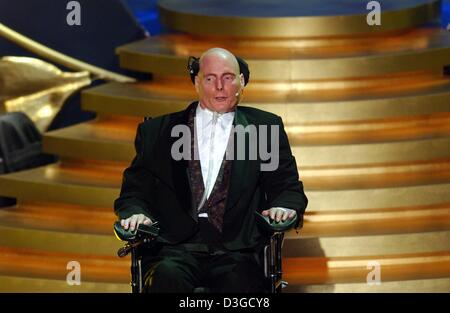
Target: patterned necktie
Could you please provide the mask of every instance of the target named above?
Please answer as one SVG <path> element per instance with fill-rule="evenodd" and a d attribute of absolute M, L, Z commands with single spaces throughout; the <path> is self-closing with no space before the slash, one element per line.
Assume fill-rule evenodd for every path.
<path fill-rule="evenodd" d="M 214 184 L 212 176 L 213 172 L 214 162 L 214 141 L 216 129 L 217 122 L 219 115 L 217 112 L 213 112 L 212 122 L 211 129 L 211 133 L 209 143 L 209 149 L 208 168 L 207 177 L 205 182 L 205 186 L 202 198 L 197 209 L 200 210 L 206 201 L 208 197 L 208 195 L 212 189 Z"/>

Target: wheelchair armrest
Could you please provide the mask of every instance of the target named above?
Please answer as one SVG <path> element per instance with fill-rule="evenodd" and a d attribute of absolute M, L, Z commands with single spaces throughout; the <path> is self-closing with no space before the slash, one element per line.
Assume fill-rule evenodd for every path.
<path fill-rule="evenodd" d="M 140 224 L 134 231 L 126 230 L 121 226 L 120 221 L 116 221 L 114 224 L 114 230 L 115 234 L 119 240 L 126 241 L 132 241 L 144 239 L 149 238 L 153 238 L 158 236 L 159 232 L 158 222 L 154 222 L 152 225 L 148 225 Z"/>
<path fill-rule="evenodd" d="M 255 211 L 255 217 L 257 225 L 260 227 L 260 230 L 269 235 L 271 235 L 275 233 L 284 232 L 285 232 L 291 229 L 295 226 L 297 221 L 299 217 L 297 216 L 293 219 L 278 222 L 275 220 L 271 220 L 269 216 L 264 216 L 258 212 Z"/>

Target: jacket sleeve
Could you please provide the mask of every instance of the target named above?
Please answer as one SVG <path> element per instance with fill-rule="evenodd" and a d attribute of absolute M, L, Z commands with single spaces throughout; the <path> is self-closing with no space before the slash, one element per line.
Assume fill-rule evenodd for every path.
<path fill-rule="evenodd" d="M 114 209 L 116 214 L 120 219 L 124 219 L 136 214 L 144 214 L 154 221 L 151 212 L 151 206 L 150 191 L 153 186 L 153 177 L 149 170 L 144 166 L 144 158 L 145 142 L 143 129 L 144 123 L 140 123 L 137 129 L 135 140 L 135 144 L 136 154 L 129 167 L 124 170 L 122 184 L 119 198 L 114 201 Z"/>
<path fill-rule="evenodd" d="M 301 227 L 303 223 L 303 215 L 308 204 L 308 200 L 304 192 L 303 183 L 299 178 L 297 166 L 295 158 L 292 154 L 287 135 L 285 131 L 282 120 L 279 116 L 277 122 L 279 132 L 279 162 L 277 167 L 272 171 L 261 171 L 262 188 L 265 193 L 269 208 L 276 207 L 280 207 L 293 209 L 297 211 L 298 221 L 295 226 L 295 228 Z"/>

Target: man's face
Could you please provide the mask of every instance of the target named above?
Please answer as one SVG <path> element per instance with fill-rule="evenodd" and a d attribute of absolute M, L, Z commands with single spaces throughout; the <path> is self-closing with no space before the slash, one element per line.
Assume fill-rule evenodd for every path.
<path fill-rule="evenodd" d="M 195 82 L 196 89 L 199 96 L 200 104 L 212 111 L 220 112 L 222 113 L 232 111 L 239 101 L 239 94 L 244 84 L 242 73 L 240 76 L 236 63 L 229 59 L 220 55 L 211 54 L 204 57 L 201 64 L 199 75 L 196 77 Z"/>

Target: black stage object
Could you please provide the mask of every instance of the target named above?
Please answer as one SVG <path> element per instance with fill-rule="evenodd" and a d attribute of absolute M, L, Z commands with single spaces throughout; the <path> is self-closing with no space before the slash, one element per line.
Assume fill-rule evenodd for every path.
<path fill-rule="evenodd" d="M 26 114 L 19 112 L 12 112 L 0 116 L 0 174 L 10 173 L 51 163 L 57 161 L 56 157 L 42 152 L 42 137 L 38 130 Z M 0 197 L 0 207 L 14 204 L 15 200 L 11 198 Z"/>

